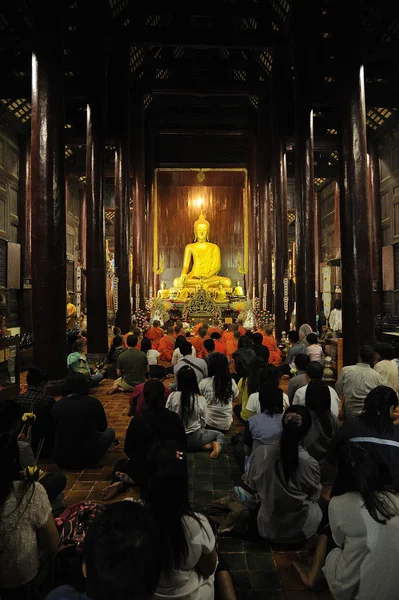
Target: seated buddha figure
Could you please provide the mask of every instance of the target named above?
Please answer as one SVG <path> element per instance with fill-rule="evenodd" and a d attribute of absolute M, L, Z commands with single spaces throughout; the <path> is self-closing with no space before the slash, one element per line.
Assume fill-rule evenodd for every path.
<path fill-rule="evenodd" d="M 175 279 L 173 285 L 178 288 L 180 287 L 187 288 L 203 285 L 206 289 L 207 287 L 216 288 L 220 282 L 223 288 L 231 288 L 231 279 L 219 276 L 218 273 L 221 267 L 221 257 L 219 247 L 215 244 L 209 242 L 210 223 L 205 218 L 201 210 L 200 217 L 194 224 L 195 241 L 185 246 L 183 265 L 180 277 Z"/>

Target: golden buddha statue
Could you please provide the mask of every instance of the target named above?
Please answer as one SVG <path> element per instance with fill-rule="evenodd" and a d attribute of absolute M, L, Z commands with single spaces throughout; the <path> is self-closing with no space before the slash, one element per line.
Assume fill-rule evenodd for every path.
<path fill-rule="evenodd" d="M 201 210 L 199 218 L 194 224 L 195 241 L 185 246 L 183 265 L 180 277 L 175 279 L 173 285 L 177 288 L 189 288 L 199 286 L 206 288 L 210 287 L 216 288 L 220 282 L 222 288 L 231 288 L 231 282 L 230 278 L 218 276 L 221 265 L 220 249 L 217 245 L 209 242 L 210 223 L 205 218 Z M 190 271 L 191 261 L 192 266 Z"/>
<path fill-rule="evenodd" d="M 236 285 L 233 290 L 233 296 L 237 297 L 241 297 L 245 296 L 244 291 L 240 284 L 239 280 L 237 280 L 236 283 Z"/>
<path fill-rule="evenodd" d="M 217 289 L 214 290 L 214 298 L 217 303 L 226 302 L 227 302 L 227 298 L 226 291 L 221 282 L 219 282 Z"/>
<path fill-rule="evenodd" d="M 162 280 L 161 284 L 161 288 L 162 289 L 158 290 L 157 297 L 162 299 L 166 299 L 170 298 L 170 292 L 167 288 L 166 282 Z"/>

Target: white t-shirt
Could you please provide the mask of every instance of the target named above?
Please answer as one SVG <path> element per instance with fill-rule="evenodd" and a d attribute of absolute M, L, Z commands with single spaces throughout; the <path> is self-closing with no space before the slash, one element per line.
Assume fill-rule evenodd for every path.
<path fill-rule="evenodd" d="M 256 414 L 260 414 L 261 412 L 261 408 L 259 400 L 259 392 L 255 392 L 249 396 L 248 402 L 246 408 L 247 410 L 252 412 Z M 287 394 L 283 393 L 283 409 L 284 411 L 290 406 L 289 401 Z"/>
<path fill-rule="evenodd" d="M 179 348 L 176 348 L 173 353 L 172 358 L 172 366 L 176 365 L 183 357 L 183 356 L 180 351 Z M 196 351 L 194 347 L 192 346 L 191 356 L 195 358 L 196 356 Z"/>
<path fill-rule="evenodd" d="M 190 434 L 201 428 L 205 423 L 206 402 L 203 396 L 196 396 L 196 400 L 194 404 L 194 409 L 188 423 L 184 423 L 186 434 Z M 166 404 L 166 408 L 177 413 L 181 417 L 181 392 L 177 391 L 171 393 L 168 398 Z"/>
<path fill-rule="evenodd" d="M 23 494 L 24 484 L 16 480 L 13 484 L 13 489 L 5 502 L 0 514 L 0 586 L 6 588 L 12 588 L 24 585 L 34 579 L 39 569 L 39 556 L 37 538 L 37 530 L 43 527 L 51 514 L 51 507 L 45 490 L 41 484 L 36 482 Z"/>
<path fill-rule="evenodd" d="M 336 391 L 330 386 L 328 386 L 330 391 L 331 405 L 331 409 L 330 407 L 331 412 L 334 416 L 338 417 L 340 405 L 340 400 L 338 395 Z M 305 400 L 307 385 L 305 385 L 297 390 L 294 397 L 292 405 L 305 405 Z"/>
<path fill-rule="evenodd" d="M 233 419 L 232 414 L 232 400 L 240 394 L 236 382 L 232 378 L 232 395 L 228 403 L 224 404 L 215 398 L 214 384 L 214 377 L 209 377 L 202 380 L 199 384 L 199 389 L 206 402 L 206 412 L 205 417 L 206 425 L 211 428 L 215 428 L 222 431 L 226 431 L 229 429 Z"/>
<path fill-rule="evenodd" d="M 160 354 L 157 350 L 150 349 L 152 350 L 148 350 L 146 354 L 147 356 L 148 363 L 150 366 L 153 365 L 157 365 Z"/>
<path fill-rule="evenodd" d="M 187 556 L 179 570 L 174 570 L 166 577 L 162 575 L 161 576 L 153 598 L 157 600 L 163 600 L 168 598 L 172 598 L 180 600 L 214 600 L 214 574 L 207 578 L 204 578 L 195 567 L 203 554 L 211 554 L 215 547 L 215 538 L 211 527 L 205 516 L 195 512 L 195 516 L 199 519 L 200 523 L 192 517 L 187 516 L 183 518 L 185 526 L 185 532 L 188 548 L 188 552 Z"/>

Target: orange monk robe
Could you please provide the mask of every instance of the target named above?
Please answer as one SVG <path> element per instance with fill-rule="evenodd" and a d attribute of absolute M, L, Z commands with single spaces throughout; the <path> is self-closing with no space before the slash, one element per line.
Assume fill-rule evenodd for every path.
<path fill-rule="evenodd" d="M 277 366 L 281 364 L 282 362 L 282 354 L 279 348 L 275 348 L 277 349 L 274 351 L 269 351 L 269 363 L 274 365 Z"/>
<path fill-rule="evenodd" d="M 160 360 L 167 362 L 171 362 L 173 353 L 175 349 L 175 336 L 164 336 L 159 340 L 158 351 L 160 354 Z"/>
<path fill-rule="evenodd" d="M 147 337 L 152 343 L 152 349 L 153 349 L 157 350 L 159 345 L 160 339 L 164 337 L 164 332 L 161 328 L 155 327 L 151 327 L 148 332 L 147 332 L 145 337 Z"/>
<path fill-rule="evenodd" d="M 134 335 L 134 333 L 133 332 L 129 332 L 123 336 L 124 340 L 124 344 L 125 348 L 128 348 L 127 342 L 127 338 L 132 335 Z"/>
<path fill-rule="evenodd" d="M 222 353 L 226 355 L 227 353 L 226 345 L 222 342 L 219 340 L 214 340 L 215 348 L 215 352 L 220 353 Z"/>
<path fill-rule="evenodd" d="M 241 336 L 245 336 L 247 331 L 247 330 L 242 327 L 239 327 L 238 330 L 239 331 Z"/>
<path fill-rule="evenodd" d="M 195 348 L 196 352 L 196 357 L 201 359 L 206 357 L 207 353 L 204 347 L 204 339 L 199 337 L 200 336 L 197 336 L 189 339 L 193 347 Z"/>
<path fill-rule="evenodd" d="M 227 357 L 231 359 L 232 358 L 232 354 L 238 349 L 238 339 L 234 337 L 234 333 L 233 336 L 228 338 L 225 344 L 226 351 Z"/>
<path fill-rule="evenodd" d="M 207 332 L 209 336 L 209 338 L 212 334 L 213 333 L 219 333 L 222 337 L 223 331 L 215 327 L 210 327 Z"/>
<path fill-rule="evenodd" d="M 201 322 L 197 324 L 194 329 L 194 334 L 197 335 L 198 335 L 199 329 L 201 329 L 203 327 L 203 323 Z"/>
<path fill-rule="evenodd" d="M 224 331 L 224 332 L 221 339 L 222 343 L 227 344 L 228 340 L 234 339 L 234 332 L 232 331 L 226 330 L 228 331 Z"/>

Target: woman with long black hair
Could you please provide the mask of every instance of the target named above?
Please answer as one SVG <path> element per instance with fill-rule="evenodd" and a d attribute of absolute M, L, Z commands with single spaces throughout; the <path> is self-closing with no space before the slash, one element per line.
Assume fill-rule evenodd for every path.
<path fill-rule="evenodd" d="M 232 413 L 232 401 L 240 394 L 236 383 L 232 377 L 229 370 L 229 365 L 227 357 L 221 353 L 215 353 L 211 355 L 208 365 L 208 377 L 199 382 L 199 388 L 200 394 L 205 398 L 206 404 L 205 422 L 207 427 L 211 429 L 216 429 L 224 432 L 228 431 L 233 420 Z"/>
<path fill-rule="evenodd" d="M 398 599 L 399 577 L 397 566 L 399 559 L 399 493 L 391 488 L 381 484 L 380 467 L 369 450 L 359 444 L 349 442 L 341 449 L 339 465 L 344 467 L 345 476 L 350 476 L 352 491 L 333 498 L 329 505 L 329 527 L 324 528 L 319 538 L 311 568 L 293 563 L 304 584 L 311 589 L 321 578 L 323 569 L 331 592 L 335 600 L 374 600 L 378 598 L 386 600 L 394 600 Z"/>
<path fill-rule="evenodd" d="M 304 440 L 304 445 L 311 456 L 317 460 L 320 464 L 324 463 L 331 444 L 331 442 L 337 431 L 339 426 L 337 417 L 331 413 L 331 397 L 328 384 L 321 380 L 311 380 L 307 386 L 305 398 L 305 405 L 309 410 L 312 420 L 312 425 L 307 435 Z"/>
<path fill-rule="evenodd" d="M 245 424 L 247 421 L 253 414 L 252 412 L 247 410 L 247 405 L 249 397 L 252 394 L 259 391 L 259 375 L 260 371 L 266 364 L 263 358 L 257 356 L 251 361 L 249 369 L 249 374 L 241 378 L 238 383 L 238 389 L 240 393 L 240 399 L 241 403 L 234 406 L 233 412 L 238 419 Z"/>
<path fill-rule="evenodd" d="M 188 450 L 193 451 L 202 450 L 211 450 L 210 458 L 217 458 L 224 444 L 224 435 L 219 431 L 204 428 L 205 423 L 206 403 L 198 388 L 197 378 L 193 368 L 189 366 L 184 366 L 177 372 L 177 391 L 171 393 L 167 399 L 166 408 L 177 413 L 180 417 L 185 428 L 187 438 Z"/>
<path fill-rule="evenodd" d="M 315 534 L 322 520 L 325 503 L 323 499 L 319 502 L 321 489 L 319 465 L 303 446 L 303 441 L 311 426 L 311 417 L 307 408 L 302 406 L 291 406 L 284 414 L 282 422 L 282 432 L 279 444 L 268 444 L 260 446 L 254 453 L 246 479 L 249 486 L 260 498 L 260 505 L 257 520 L 260 535 L 277 543 L 291 543 L 302 542 Z"/>

